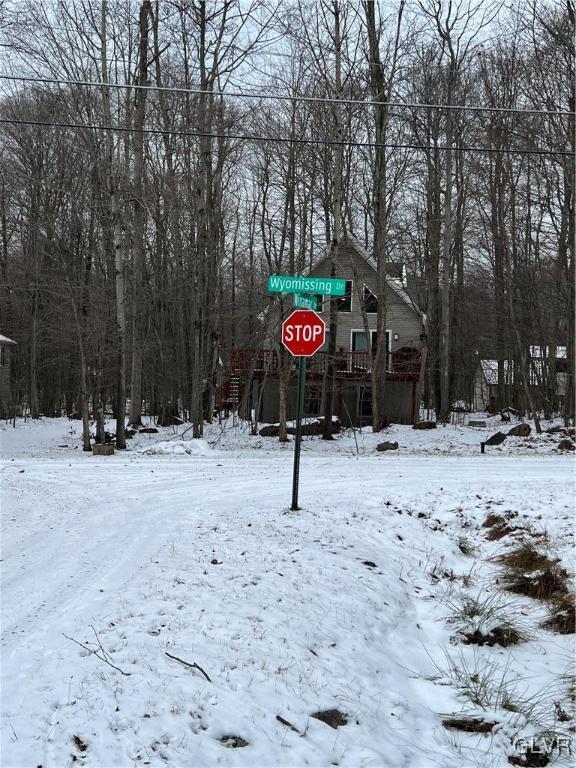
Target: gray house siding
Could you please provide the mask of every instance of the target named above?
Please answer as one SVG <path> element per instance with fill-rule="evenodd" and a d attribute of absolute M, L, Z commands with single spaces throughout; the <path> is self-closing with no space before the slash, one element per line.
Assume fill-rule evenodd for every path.
<path fill-rule="evenodd" d="M 362 406 L 362 399 L 370 389 L 370 382 L 346 381 L 337 382 L 334 412 L 344 427 L 369 425 L 371 421 L 370 410 L 366 411 Z M 253 380 L 248 414 L 240 414 L 245 418 L 250 417 L 250 411 L 254 409 L 257 421 L 264 423 L 274 423 L 278 421 L 279 405 L 279 379 Z M 388 381 L 386 387 L 387 406 L 392 420 L 396 423 L 410 424 L 414 422 L 415 382 Z M 317 417 L 323 414 L 322 382 L 306 380 L 304 417 Z M 291 420 L 296 418 L 296 383 L 293 379 L 288 386 L 287 399 L 287 419 Z M 307 406 L 311 402 L 316 402 L 316 408 L 311 409 Z"/>
<path fill-rule="evenodd" d="M 361 282 L 360 291 L 365 286 L 374 293 L 376 289 L 376 274 L 374 269 L 356 250 L 353 244 L 345 243 L 339 246 L 337 254 L 337 276 L 352 281 L 352 304 L 350 312 L 339 311 L 336 344 L 337 349 L 352 350 L 352 331 L 363 331 L 364 327 L 357 286 L 354 281 L 355 272 Z M 411 347 L 419 349 L 421 345 L 420 336 L 422 332 L 422 320 L 417 310 L 408 304 L 391 286 L 387 287 L 387 328 L 390 332 L 391 340 L 391 351 L 394 352 L 403 347 Z M 324 277 L 330 276 L 330 259 L 326 256 L 311 272 L 311 276 Z M 368 314 L 368 322 L 370 330 L 376 330 L 376 314 Z M 329 318 L 328 303 L 324 302 L 321 314 L 328 324 Z"/>

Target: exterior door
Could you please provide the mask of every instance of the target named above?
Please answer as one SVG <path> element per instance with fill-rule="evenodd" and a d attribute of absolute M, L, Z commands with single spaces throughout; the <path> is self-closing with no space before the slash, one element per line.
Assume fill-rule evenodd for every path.
<path fill-rule="evenodd" d="M 352 330 L 351 345 L 353 352 L 363 352 L 367 351 L 366 336 L 365 332 L 362 330 Z M 377 331 L 370 331 L 371 339 L 371 344 L 372 354 L 375 355 L 376 351 L 377 335 Z M 389 355 L 391 340 L 391 332 L 387 330 L 386 332 L 387 342 L 387 370 L 389 367 Z"/>
<path fill-rule="evenodd" d="M 352 338 L 351 342 L 352 346 L 352 351 L 361 352 L 367 351 L 366 334 L 362 329 L 357 331 L 352 331 Z M 371 344 L 372 352 L 375 353 L 376 347 L 377 331 L 371 331 Z"/>

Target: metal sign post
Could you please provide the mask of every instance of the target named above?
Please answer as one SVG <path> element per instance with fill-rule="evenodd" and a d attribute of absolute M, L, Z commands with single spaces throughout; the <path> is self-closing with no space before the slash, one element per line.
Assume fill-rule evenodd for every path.
<path fill-rule="evenodd" d="M 296 406 L 296 431 L 295 438 L 291 511 L 299 510 L 298 503 L 299 474 L 302 428 L 302 420 L 304 408 L 306 365 L 306 358 L 314 355 L 325 343 L 326 325 L 322 318 L 314 311 L 299 309 L 295 309 L 282 324 L 282 342 L 285 347 L 293 356 L 298 358 L 298 376 Z"/>
<path fill-rule="evenodd" d="M 299 478 L 300 456 L 302 429 L 302 421 L 304 406 L 305 380 L 306 372 L 306 357 L 299 357 L 297 395 L 297 404 L 296 408 L 297 412 L 294 453 L 293 474 L 291 511 L 296 511 L 299 509 L 298 502 Z"/>
<path fill-rule="evenodd" d="M 326 337 L 326 323 L 315 311 L 317 304 L 316 297 L 312 294 L 341 296 L 345 294 L 346 280 L 341 278 L 319 278 L 295 276 L 272 275 L 268 277 L 267 288 L 270 293 L 293 293 L 295 308 L 282 324 L 282 342 L 285 348 L 299 360 L 296 411 L 296 427 L 294 453 L 291 512 L 299 510 L 298 501 L 300 459 L 305 392 L 306 358 L 312 356 L 324 345 Z"/>

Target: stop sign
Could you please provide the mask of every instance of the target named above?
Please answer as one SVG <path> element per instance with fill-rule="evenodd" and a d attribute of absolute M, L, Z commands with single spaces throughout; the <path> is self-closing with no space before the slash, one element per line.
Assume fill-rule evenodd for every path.
<path fill-rule="evenodd" d="M 309 357 L 315 354 L 323 345 L 325 341 L 326 329 L 325 321 L 315 312 L 310 310 L 295 309 L 282 324 L 282 342 L 286 348 L 292 355 L 300 357 Z"/>

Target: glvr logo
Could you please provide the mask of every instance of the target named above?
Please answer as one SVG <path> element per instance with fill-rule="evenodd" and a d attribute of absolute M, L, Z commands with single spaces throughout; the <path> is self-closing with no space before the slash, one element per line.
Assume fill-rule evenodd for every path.
<path fill-rule="evenodd" d="M 573 755 L 573 748 L 572 737 L 567 734 L 555 734 L 551 735 L 540 735 L 529 737 L 520 737 L 514 740 L 513 744 L 515 751 L 519 754 L 533 756 L 538 755 L 547 756 L 558 755 Z"/>

